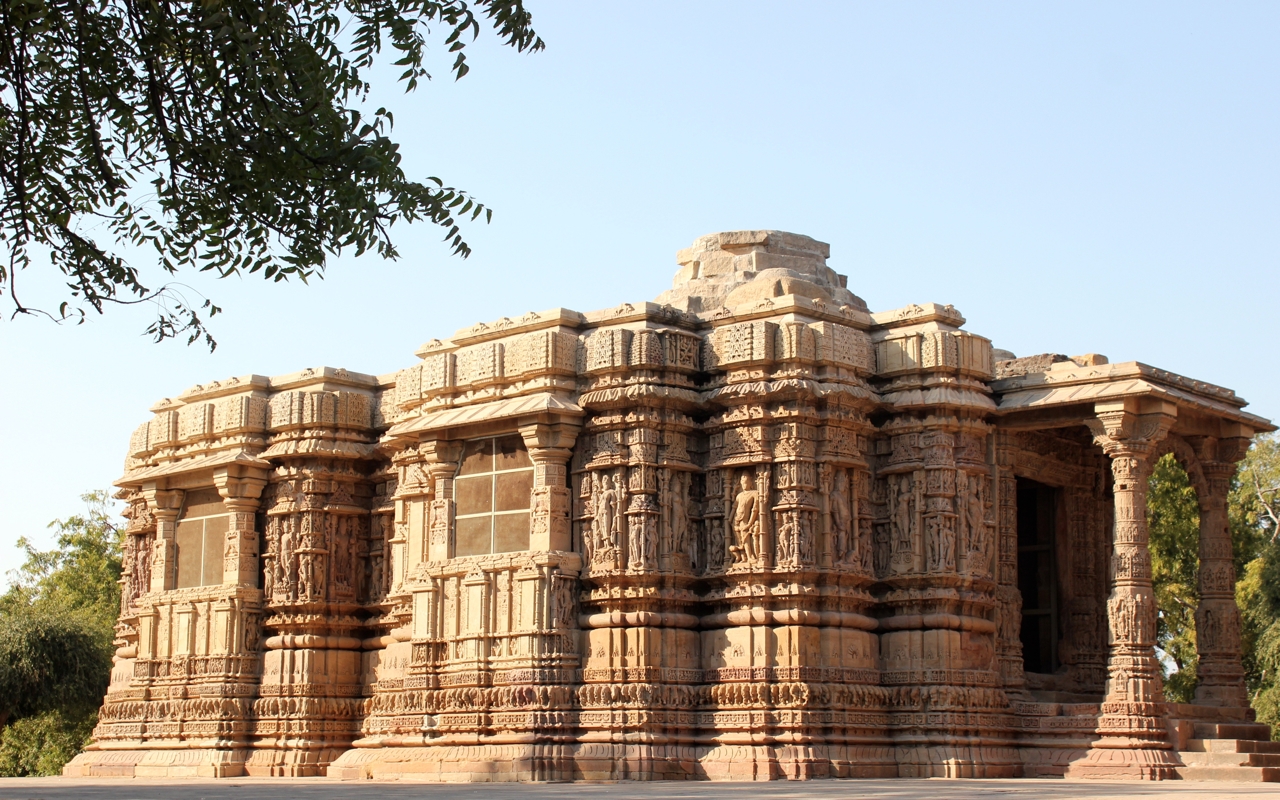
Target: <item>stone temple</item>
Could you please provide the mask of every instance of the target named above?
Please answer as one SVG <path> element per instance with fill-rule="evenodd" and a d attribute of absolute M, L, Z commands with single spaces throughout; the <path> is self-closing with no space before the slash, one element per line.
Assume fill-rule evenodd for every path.
<path fill-rule="evenodd" d="M 1254 722 L 1245 691 L 1226 504 L 1229 483 L 1255 432 L 1274 430 L 1230 390 L 1134 362 L 1111 364 L 1101 355 L 1016 357 L 968 330 L 955 307 L 930 303 L 873 314 L 826 263 L 828 245 L 790 232 L 741 231 L 707 235 L 679 254 L 675 286 L 656 299 L 585 314 L 560 308 L 481 323 L 420 347 L 416 364 L 382 377 L 331 368 L 212 381 L 160 402 L 132 436 L 120 488 L 129 514 L 117 656 L 93 745 L 65 770 L 80 776 L 312 776 L 460 781 L 660 779 L 751 780 L 897 776 L 1272 777 L 1269 729 Z M 1194 705 L 1172 704 L 1163 695 L 1144 503 L 1152 462 L 1168 452 L 1185 466 L 1200 500 L 1199 684 Z"/>

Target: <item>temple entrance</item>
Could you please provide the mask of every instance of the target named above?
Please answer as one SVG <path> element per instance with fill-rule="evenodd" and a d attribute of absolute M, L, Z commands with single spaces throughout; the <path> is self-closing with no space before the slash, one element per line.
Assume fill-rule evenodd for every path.
<path fill-rule="evenodd" d="M 1022 600 L 1021 640 L 1025 672 L 1052 673 L 1058 668 L 1058 642 L 1060 638 L 1056 546 L 1057 509 L 1062 490 L 1020 477 L 1017 481 L 1017 501 L 1018 585 Z"/>

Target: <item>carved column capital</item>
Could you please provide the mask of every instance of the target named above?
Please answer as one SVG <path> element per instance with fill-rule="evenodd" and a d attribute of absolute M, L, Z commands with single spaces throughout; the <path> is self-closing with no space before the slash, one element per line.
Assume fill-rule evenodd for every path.
<path fill-rule="evenodd" d="M 184 490 L 168 489 L 159 489 L 152 487 L 148 487 L 141 490 L 141 494 L 146 500 L 149 507 L 158 520 L 174 521 L 180 513 L 185 494 Z"/>
<path fill-rule="evenodd" d="M 213 477 L 214 484 L 228 509 L 233 511 L 243 508 L 250 511 L 256 510 L 269 478 L 267 470 L 263 468 L 243 468 L 228 467 L 215 470 Z"/>
<path fill-rule="evenodd" d="M 1112 458 L 1125 457 L 1147 459 L 1157 444 L 1165 437 L 1176 421 L 1177 416 L 1176 407 L 1166 403 L 1142 403 L 1127 400 L 1113 403 L 1099 403 L 1095 405 L 1094 416 L 1084 420 L 1098 445 Z"/>
<path fill-rule="evenodd" d="M 581 426 L 576 423 L 559 422 L 553 423 L 538 422 L 519 426 L 519 432 L 534 463 L 566 463 L 572 454 L 572 449 Z"/>

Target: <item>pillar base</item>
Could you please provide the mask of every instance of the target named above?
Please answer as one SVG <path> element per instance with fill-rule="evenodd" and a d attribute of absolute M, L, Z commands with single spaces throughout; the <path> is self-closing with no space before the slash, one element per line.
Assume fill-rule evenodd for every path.
<path fill-rule="evenodd" d="M 1067 769 L 1064 776 L 1068 779 L 1130 780 L 1157 780 L 1178 779 L 1177 768 L 1183 766 L 1176 753 L 1168 748 L 1151 748 L 1150 742 L 1117 740 L 1095 743 L 1083 759 L 1073 762 Z"/>
<path fill-rule="evenodd" d="M 1196 690 L 1194 702 L 1197 705 L 1231 708 L 1249 707 L 1247 692 L 1243 685 L 1243 677 L 1240 678 L 1241 683 L 1234 685 L 1206 685 L 1202 683 Z"/>

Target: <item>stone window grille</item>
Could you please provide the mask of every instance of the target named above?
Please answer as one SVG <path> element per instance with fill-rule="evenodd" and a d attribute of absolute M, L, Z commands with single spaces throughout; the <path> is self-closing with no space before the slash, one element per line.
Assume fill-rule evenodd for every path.
<path fill-rule="evenodd" d="M 454 488 L 455 506 L 454 557 L 527 550 L 529 546 L 531 494 L 534 482 L 534 469 L 523 441 L 518 434 L 470 441 L 465 444 Z"/>
<path fill-rule="evenodd" d="M 177 573 L 176 588 L 180 589 L 223 584 L 225 538 L 230 526 L 230 517 L 216 488 L 187 491 L 181 516 L 178 521 L 176 532 L 177 558 Z"/>

